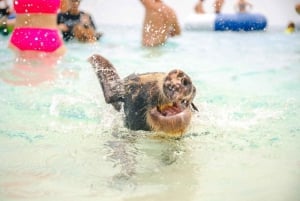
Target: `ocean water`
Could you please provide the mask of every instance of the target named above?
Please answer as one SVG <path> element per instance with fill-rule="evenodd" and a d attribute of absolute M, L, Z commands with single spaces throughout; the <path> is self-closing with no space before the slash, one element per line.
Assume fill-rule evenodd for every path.
<path fill-rule="evenodd" d="M 200 32 L 184 31 L 182 36 L 169 40 L 165 46 L 156 48 L 141 48 L 141 33 L 139 27 L 113 27 L 107 26 L 101 28 L 105 35 L 97 44 L 82 44 L 74 42 L 66 44 L 69 52 L 51 69 L 38 62 L 28 67 L 28 61 L 16 61 L 13 52 L 6 47 L 9 38 L 0 36 L 0 200 L 6 201 L 25 200 L 50 201 L 54 200 L 67 201 L 124 201 L 154 200 L 203 201 L 258 201 L 262 200 L 283 201 L 300 201 L 300 169 L 300 46 L 299 33 L 287 34 L 277 31 L 255 32 Z M 197 94 L 194 102 L 200 111 L 194 114 L 191 127 L 183 138 L 178 140 L 152 138 L 152 132 L 132 131 L 125 128 L 122 121 L 123 115 L 105 103 L 100 86 L 87 59 L 93 53 L 99 53 L 106 57 L 115 65 L 121 77 L 136 72 L 168 71 L 174 68 L 181 68 L 190 75 L 197 89 Z"/>

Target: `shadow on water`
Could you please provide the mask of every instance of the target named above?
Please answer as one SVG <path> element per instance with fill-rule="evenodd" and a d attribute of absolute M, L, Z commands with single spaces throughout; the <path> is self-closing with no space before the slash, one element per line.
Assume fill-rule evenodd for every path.
<path fill-rule="evenodd" d="M 165 139 L 154 137 L 152 132 L 135 132 L 126 130 L 122 131 L 116 130 L 112 132 L 112 138 L 105 142 L 105 146 L 107 154 L 107 160 L 111 161 L 114 168 L 118 168 L 116 172 L 109 181 L 109 187 L 122 193 L 126 193 L 124 200 L 163 200 L 172 198 L 172 200 L 193 200 L 194 192 L 196 192 L 197 180 L 195 171 L 197 169 L 190 158 L 191 154 L 184 139 Z M 130 193 L 130 196 L 126 194 Z M 175 196 L 174 192 L 177 192 Z"/>
<path fill-rule="evenodd" d="M 77 78 L 78 74 L 69 69 L 65 69 L 62 71 L 57 69 L 62 60 L 62 57 L 57 55 L 38 53 L 27 53 L 29 54 L 24 54 L 15 58 L 11 60 L 6 64 L 5 68 L 0 70 L 0 80 L 10 85 L 17 86 L 38 86 L 44 83 L 48 83 L 55 82 L 59 77 L 70 78 Z"/>
<path fill-rule="evenodd" d="M 34 56 L 30 55 L 25 55 L 25 57 L 17 57 L 14 61 L 11 68 L 6 69 L 1 71 L 1 80 L 11 85 L 20 86 L 35 86 L 45 82 L 49 82 L 55 80 L 56 76 L 55 65 L 59 62 L 59 58 L 52 56 L 48 56 L 38 55 Z"/>
<path fill-rule="evenodd" d="M 157 49 L 142 50 L 137 44 L 129 47 L 114 41 L 115 47 L 104 46 L 77 48 L 56 68 L 47 68 L 43 65 L 33 62 L 27 66 L 29 60 L 14 63 L 10 57 L 6 58 L 7 50 L 0 50 L 1 61 L 0 84 L 1 93 L 0 104 L 1 117 L 0 122 L 0 161 L 5 161 L 0 164 L 0 200 L 102 200 L 146 201 L 151 200 L 211 200 L 268 200 L 279 201 L 299 198 L 299 115 L 299 46 L 297 41 L 279 33 L 269 34 L 201 33 L 187 33 L 188 39 L 177 39 L 178 47 L 164 47 Z M 192 121 L 192 131 L 185 137 L 179 140 L 151 138 L 149 132 L 133 132 L 124 128 L 121 115 L 108 108 L 104 101 L 97 80 L 85 59 L 94 51 L 115 56 L 114 61 L 124 76 L 129 72 L 161 71 L 173 66 L 181 66 L 191 73 L 199 90 L 195 101 L 200 111 Z M 78 79 L 63 79 L 78 75 Z M 75 74 L 69 74 L 69 69 L 76 70 Z M 35 69 L 36 64 L 42 69 Z"/>

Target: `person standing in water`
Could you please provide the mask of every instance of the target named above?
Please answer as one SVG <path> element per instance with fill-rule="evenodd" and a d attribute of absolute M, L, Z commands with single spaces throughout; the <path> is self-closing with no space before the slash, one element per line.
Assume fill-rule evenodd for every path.
<path fill-rule="evenodd" d="M 13 0 L 13 6 L 16 16 L 15 23 L 15 27 L 12 32 L 8 45 L 16 54 L 12 67 L 0 73 L 0 79 L 7 83 L 14 85 L 34 86 L 46 82 L 52 82 L 56 77 L 56 68 L 58 63 L 66 52 L 66 48 L 65 46 L 56 22 L 58 10 L 61 10 L 65 0 Z"/>
<path fill-rule="evenodd" d="M 91 15 L 80 10 L 79 9 L 80 4 L 81 0 L 68 0 L 69 9 L 67 11 L 59 13 L 57 19 L 57 24 L 63 35 L 63 40 L 68 41 L 74 39 L 74 38 L 82 42 L 94 42 L 98 40 L 101 36 L 102 34 L 96 32 L 96 27 Z"/>
<path fill-rule="evenodd" d="M 7 1 L 8 0 L 0 0 L 0 19 L 5 16 L 9 16 L 10 13 L 11 15 L 12 9 L 10 7 L 10 6 Z"/>
<path fill-rule="evenodd" d="M 14 16 L 12 19 L 11 16 L 13 13 L 13 11 L 10 6 L 7 0 L 0 0 L 0 33 L 3 35 L 8 35 L 13 29 L 14 23 L 15 21 Z"/>
<path fill-rule="evenodd" d="M 252 8 L 253 6 L 251 3 L 245 0 L 238 0 L 235 6 L 237 11 L 237 12 L 241 13 L 245 13 L 249 11 L 248 10 Z"/>
<path fill-rule="evenodd" d="M 214 5 L 213 5 L 215 9 L 215 13 L 217 14 L 221 13 L 221 10 L 223 6 L 224 2 L 224 0 L 215 0 Z"/>
<path fill-rule="evenodd" d="M 177 18 L 176 14 L 173 9 L 168 6 L 160 0 L 140 0 L 145 8 L 145 14 L 143 27 L 142 32 L 142 42 L 143 46 L 151 47 L 156 46 L 162 45 L 166 42 L 169 37 L 173 37 L 181 34 L 181 29 L 179 24 Z"/>
<path fill-rule="evenodd" d="M 37 54 L 44 53 L 48 53 L 52 55 L 56 55 L 60 56 L 64 54 L 66 50 L 63 41 L 61 37 L 56 23 L 57 13 L 60 8 L 61 0 L 14 0 L 14 9 L 16 14 L 15 27 L 12 33 L 9 43 L 9 47 L 19 54 L 23 55 L 29 53 L 32 57 L 36 52 Z"/>
<path fill-rule="evenodd" d="M 298 3 L 295 5 L 295 9 L 298 14 L 300 14 L 300 3 Z"/>
<path fill-rule="evenodd" d="M 203 4 L 204 0 L 199 0 L 196 5 L 195 8 L 195 13 L 200 14 L 204 14 L 205 12 L 203 6 Z"/>

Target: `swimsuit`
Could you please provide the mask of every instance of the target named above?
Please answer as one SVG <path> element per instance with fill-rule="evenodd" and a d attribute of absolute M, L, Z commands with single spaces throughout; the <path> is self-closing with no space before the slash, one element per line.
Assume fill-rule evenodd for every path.
<path fill-rule="evenodd" d="M 22 51 L 30 50 L 48 52 L 53 52 L 63 45 L 63 42 L 59 34 L 58 29 L 43 28 L 33 27 L 16 27 L 13 31 L 10 41 L 17 48 Z M 17 14 L 32 13 L 37 13 L 56 14 L 59 8 L 60 4 L 60 0 L 14 0 L 14 8 Z"/>
<path fill-rule="evenodd" d="M 60 6 L 60 0 L 14 0 L 14 8 L 16 12 L 21 14 L 24 13 L 39 13 L 56 14 Z"/>
<path fill-rule="evenodd" d="M 31 28 L 27 28 L 20 27 L 14 29 L 10 42 L 19 49 L 23 51 L 30 50 L 48 52 L 53 52 L 61 46 L 63 45 L 63 43 L 60 36 L 59 37 L 59 32 L 57 29 L 53 29 Z"/>
<path fill-rule="evenodd" d="M 57 24 L 64 24 L 68 27 L 68 31 L 64 32 L 62 32 L 63 36 L 63 39 L 66 41 L 73 39 L 75 37 L 73 31 L 73 29 L 75 25 L 80 24 L 80 19 L 82 15 L 87 15 L 89 16 L 89 20 L 90 24 L 88 25 L 92 26 L 96 31 L 96 27 L 90 15 L 87 14 L 81 11 L 80 10 L 79 14 L 75 15 L 71 14 L 69 11 L 65 13 L 59 13 L 57 19 Z"/>

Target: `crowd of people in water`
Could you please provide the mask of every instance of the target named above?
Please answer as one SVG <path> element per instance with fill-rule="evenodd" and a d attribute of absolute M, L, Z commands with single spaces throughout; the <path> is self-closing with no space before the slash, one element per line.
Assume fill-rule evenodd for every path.
<path fill-rule="evenodd" d="M 96 27 L 91 15 L 79 10 L 79 7 L 81 0 L 43 0 L 39 1 L 35 0 L 31 1 L 27 0 L 14 0 L 11 8 L 7 0 L 0 0 L 0 15 L 2 30 L 4 35 L 12 31 L 13 28 L 18 26 L 18 24 L 21 21 L 28 23 L 23 25 L 25 26 L 29 24 L 34 27 L 32 20 L 33 21 L 39 21 L 40 19 L 38 15 L 41 14 L 53 14 L 55 18 L 48 21 L 44 21 L 42 27 L 46 26 L 51 23 L 55 22 L 59 29 L 62 33 L 64 41 L 68 41 L 72 39 L 77 39 L 83 42 L 92 42 L 100 38 L 101 34 L 96 32 Z M 25 16 L 21 14 L 25 14 L 31 18 L 29 19 L 23 19 Z M 36 8 L 36 10 L 32 9 Z M 52 9 L 52 11 L 48 11 Z"/>
<path fill-rule="evenodd" d="M 237 0 L 237 1 L 234 6 L 236 12 L 241 13 L 245 13 L 247 12 L 253 7 L 251 3 L 245 0 Z M 224 0 L 215 0 L 213 4 L 214 10 L 215 13 L 217 14 L 221 13 L 222 8 L 225 2 Z M 204 1 L 206 0 L 198 0 L 198 1 L 195 6 L 195 12 L 199 14 L 205 14 L 206 12 L 204 8 Z"/>
<path fill-rule="evenodd" d="M 7 35 L 11 32 L 9 46 L 17 52 L 23 53 L 29 51 L 49 52 L 56 53 L 61 55 L 65 53 L 64 43 L 74 39 L 81 42 L 95 42 L 101 38 L 102 33 L 97 31 L 96 24 L 91 15 L 79 9 L 81 0 L 13 0 L 13 6 L 9 5 L 8 0 L 0 0 L 0 12 L 1 22 L 0 24 L 3 35 Z M 181 30 L 177 18 L 175 11 L 161 0 L 140 0 L 145 9 L 144 26 L 142 33 L 142 44 L 145 46 L 156 46 L 165 43 L 168 37 L 172 37 L 180 34 Z"/>
<path fill-rule="evenodd" d="M 94 42 L 100 39 L 103 34 L 97 31 L 96 25 L 91 15 L 79 9 L 81 0 L 13 0 L 13 6 L 9 5 L 8 0 L 0 0 L 0 28 L 2 35 L 7 35 L 12 31 L 9 46 L 16 51 L 32 51 L 55 52 L 61 55 L 65 52 L 64 43 L 65 42 L 75 39 L 81 42 Z M 165 43 L 167 39 L 181 34 L 181 29 L 175 11 L 161 0 L 139 0 L 145 9 L 144 23 L 142 30 L 142 45 L 148 47 L 157 46 Z M 235 7 L 237 13 L 246 13 L 254 6 L 246 0 L 237 0 Z M 221 13 L 225 0 L 215 0 L 213 4 L 214 12 L 217 14 Z M 198 0 L 195 6 L 195 13 L 200 14 L 206 13 L 203 5 L 205 0 Z M 291 21 L 288 26 L 288 31 L 293 31 L 296 25 Z M 300 3 L 295 6 L 296 12 L 300 14 Z M 38 42 L 36 38 L 40 39 Z"/>
<path fill-rule="evenodd" d="M 55 68 L 59 59 L 65 54 L 66 50 L 65 43 L 69 41 L 77 41 L 85 43 L 90 43 L 98 41 L 103 34 L 97 31 L 96 24 L 91 15 L 83 11 L 79 8 L 82 0 L 0 0 L 0 34 L 5 35 L 10 35 L 8 45 L 16 54 L 16 58 L 13 67 L 9 72 L 19 79 L 7 79 L 14 76 L 0 76 L 3 81 L 16 85 L 36 85 L 43 82 L 55 79 Z M 182 31 L 175 11 L 161 0 L 139 0 L 145 11 L 141 42 L 142 46 L 149 47 L 159 46 L 165 44 L 168 38 L 180 35 Z M 235 7 L 237 12 L 242 13 L 248 12 L 252 8 L 252 4 L 244 0 L 237 0 Z M 213 7 L 216 15 L 220 14 L 226 0 L 214 0 Z M 205 14 L 205 10 L 203 7 L 204 0 L 198 0 L 195 9 L 195 14 Z M 291 21 L 286 29 L 287 34 L 295 31 L 295 24 Z M 295 6 L 296 13 L 300 14 L 300 3 Z M 65 72 L 64 75 L 77 77 L 70 72 Z M 30 79 L 25 76 L 29 73 Z"/>

